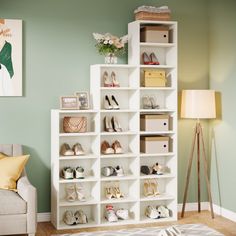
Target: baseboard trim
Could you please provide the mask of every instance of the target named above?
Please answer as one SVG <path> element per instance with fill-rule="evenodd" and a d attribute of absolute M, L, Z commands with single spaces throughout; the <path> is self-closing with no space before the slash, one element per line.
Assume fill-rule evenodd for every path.
<path fill-rule="evenodd" d="M 51 214 L 50 212 L 46 212 L 44 213 L 38 213 L 37 216 L 37 221 L 40 222 L 49 222 L 50 220 Z M 195 211 L 197 208 L 197 203 L 187 203 L 185 209 L 187 211 Z M 201 205 L 201 209 L 204 210 L 208 210 L 209 208 L 209 203 L 207 202 L 202 202 Z M 182 204 L 178 204 L 178 211 L 180 212 L 182 209 Z"/>
<path fill-rule="evenodd" d="M 185 211 L 197 211 L 198 207 L 198 203 L 196 202 L 192 203 L 186 203 L 185 207 Z M 209 202 L 201 202 L 201 210 L 208 210 L 209 208 Z M 182 208 L 183 204 L 178 204 L 178 212 L 181 212 L 182 210 Z"/>
<path fill-rule="evenodd" d="M 51 220 L 51 213 L 50 212 L 47 212 L 43 213 L 38 213 L 37 216 L 37 222 L 50 222 Z"/>
<path fill-rule="evenodd" d="M 232 221 L 236 222 L 236 213 L 227 209 L 224 208 L 215 204 L 213 204 L 213 208 L 215 213 L 219 215 Z"/>

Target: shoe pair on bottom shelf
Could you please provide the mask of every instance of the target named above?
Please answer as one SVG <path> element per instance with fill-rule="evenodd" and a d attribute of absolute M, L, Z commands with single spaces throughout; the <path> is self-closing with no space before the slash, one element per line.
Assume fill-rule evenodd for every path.
<path fill-rule="evenodd" d="M 101 172 L 102 175 L 106 177 L 113 176 L 118 176 L 120 177 L 124 176 L 124 171 L 122 166 L 118 165 L 114 168 L 112 166 L 108 166 L 102 167 Z"/>
<path fill-rule="evenodd" d="M 150 95 L 146 95 L 142 97 L 143 110 L 144 109 L 159 109 L 160 107 L 157 103 L 155 97 L 156 96 L 150 96 L 152 95 L 148 96 Z"/>
<path fill-rule="evenodd" d="M 74 144 L 72 148 L 70 148 L 69 144 L 65 143 L 61 145 L 60 154 L 63 156 L 75 156 L 84 155 L 85 153 L 80 143 L 78 143 Z"/>
<path fill-rule="evenodd" d="M 122 129 L 120 123 L 119 123 L 117 118 L 114 115 L 110 120 L 109 117 L 105 116 L 104 119 L 104 130 L 107 132 L 122 132 Z"/>
<path fill-rule="evenodd" d="M 158 236 L 179 236 L 183 235 L 180 230 L 176 227 L 174 226 L 172 226 L 165 229 L 163 229 L 159 232 Z"/>
<path fill-rule="evenodd" d="M 145 214 L 146 216 L 152 219 L 154 219 L 167 218 L 172 216 L 172 211 L 165 206 L 163 205 L 158 206 L 154 207 L 149 205 L 149 206 L 146 207 Z"/>
<path fill-rule="evenodd" d="M 116 140 L 112 143 L 111 147 L 110 145 L 107 141 L 103 141 L 101 145 L 101 153 L 104 154 L 108 155 L 111 154 L 122 154 L 123 152 L 123 150 L 119 141 L 117 140 Z"/>
<path fill-rule="evenodd" d="M 114 71 L 112 71 L 110 78 L 107 71 L 104 71 L 103 75 L 103 79 L 104 87 L 120 87 L 119 82 L 116 77 L 116 75 Z"/>
<path fill-rule="evenodd" d="M 158 190 L 158 183 L 156 179 L 148 179 L 150 180 L 145 180 L 143 186 L 143 190 L 145 198 L 146 197 L 155 197 L 161 194 L 160 193 Z"/>
<path fill-rule="evenodd" d="M 113 182 L 105 186 L 105 197 L 108 199 L 117 199 L 124 198 L 124 194 L 121 191 L 119 185 L 119 183 L 113 183 Z"/>
<path fill-rule="evenodd" d="M 84 168 L 80 166 L 77 167 L 73 169 L 72 167 L 64 167 L 61 171 L 61 177 L 65 179 L 84 179 Z"/>
<path fill-rule="evenodd" d="M 119 220 L 117 219 L 125 220 L 129 219 L 129 211 L 130 210 L 121 208 L 115 211 L 113 206 L 109 204 L 110 205 L 106 205 L 105 218 L 108 222 L 116 222 Z"/>
<path fill-rule="evenodd" d="M 68 210 L 64 213 L 63 220 L 67 225 L 71 225 L 84 224 L 88 223 L 88 220 L 86 214 L 81 210 L 79 210 L 74 213 L 72 211 Z"/>
<path fill-rule="evenodd" d="M 118 103 L 114 95 L 112 95 L 109 99 L 109 96 L 107 95 L 105 95 L 104 100 L 104 109 L 109 110 L 119 110 L 120 108 Z"/>
<path fill-rule="evenodd" d="M 81 185 L 77 184 L 72 185 L 72 184 L 70 185 L 66 185 L 66 200 L 70 202 L 73 202 L 77 200 L 80 201 L 86 201 L 84 192 L 84 188 Z"/>

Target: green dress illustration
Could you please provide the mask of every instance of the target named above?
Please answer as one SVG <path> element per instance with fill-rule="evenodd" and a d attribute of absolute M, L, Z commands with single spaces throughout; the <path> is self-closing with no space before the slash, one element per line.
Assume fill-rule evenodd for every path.
<path fill-rule="evenodd" d="M 0 64 L 4 65 L 9 73 L 11 79 L 13 77 L 14 73 L 12 62 L 11 54 L 12 52 L 12 48 L 11 44 L 6 41 L 1 51 L 0 52 Z"/>

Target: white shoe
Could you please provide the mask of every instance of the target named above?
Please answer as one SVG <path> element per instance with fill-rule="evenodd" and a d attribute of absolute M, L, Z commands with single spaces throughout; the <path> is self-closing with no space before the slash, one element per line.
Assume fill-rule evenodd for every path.
<path fill-rule="evenodd" d="M 170 217 L 170 211 L 166 206 L 160 205 L 162 206 L 159 206 L 156 208 L 159 213 L 160 213 L 160 217 L 162 218 L 166 218 Z"/>
<path fill-rule="evenodd" d="M 117 176 L 121 177 L 124 176 L 124 171 L 122 167 L 118 165 L 118 166 L 115 167 L 115 171 L 116 175 Z"/>
<path fill-rule="evenodd" d="M 118 219 L 127 220 L 129 217 L 129 211 L 126 209 L 118 209 L 116 212 L 116 216 L 117 214 Z"/>
<path fill-rule="evenodd" d="M 106 95 L 104 98 L 104 109 L 109 110 L 113 109 L 113 107 L 110 101 L 108 96 Z"/>
<path fill-rule="evenodd" d="M 117 222 L 118 220 L 117 215 L 115 213 L 114 209 L 112 205 L 107 205 L 106 207 L 105 216 L 105 220 L 106 218 L 108 222 Z"/>
<path fill-rule="evenodd" d="M 84 179 L 84 168 L 80 166 L 79 166 L 77 167 L 76 167 L 74 171 L 75 173 L 75 178 L 78 179 Z"/>
<path fill-rule="evenodd" d="M 160 218 L 159 212 L 155 208 L 151 206 L 147 206 L 145 211 L 145 215 L 150 218 L 152 219 L 156 219 Z"/>
<path fill-rule="evenodd" d="M 119 108 L 120 110 L 119 105 L 115 97 L 114 96 L 113 94 L 111 97 L 111 101 L 112 109 L 118 110 Z"/>

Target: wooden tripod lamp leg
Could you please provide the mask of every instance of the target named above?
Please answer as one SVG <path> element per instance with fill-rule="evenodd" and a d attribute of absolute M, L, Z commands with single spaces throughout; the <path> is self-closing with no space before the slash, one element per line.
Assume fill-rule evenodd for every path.
<path fill-rule="evenodd" d="M 204 169 L 205 175 L 207 186 L 208 195 L 210 204 L 211 214 L 212 218 L 214 218 L 214 214 L 212 201 L 212 197 L 211 193 L 210 184 L 208 176 L 208 168 L 206 156 L 204 141 L 203 137 L 203 133 L 201 125 L 199 125 L 200 131 L 201 140 L 202 144 L 203 155 L 204 163 Z"/>
<path fill-rule="evenodd" d="M 190 176 L 192 164 L 194 151 L 195 144 L 196 140 L 197 132 L 197 124 L 194 131 L 194 133 L 192 147 L 190 156 L 188 166 L 186 181 L 184 193 L 184 197 L 183 201 L 181 217 L 184 217 L 185 207 L 187 199 L 188 185 L 189 187 Z"/>

